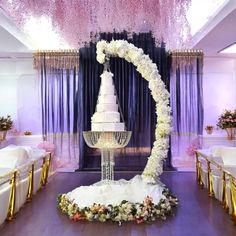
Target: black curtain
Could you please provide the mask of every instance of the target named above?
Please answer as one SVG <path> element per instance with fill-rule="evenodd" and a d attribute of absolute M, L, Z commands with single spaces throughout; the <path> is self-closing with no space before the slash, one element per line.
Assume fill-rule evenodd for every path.
<path fill-rule="evenodd" d="M 132 131 L 132 137 L 127 147 L 116 151 L 116 169 L 123 170 L 143 170 L 155 139 L 155 128 L 156 122 L 155 103 L 152 98 L 148 86 L 148 82 L 142 78 L 133 65 L 120 58 L 110 58 L 110 67 L 111 71 L 114 75 L 114 81 L 121 108 L 126 124 L 127 130 Z M 93 42 L 85 47 L 80 49 L 79 76 L 79 87 L 77 95 L 78 99 L 75 105 L 75 109 L 78 114 L 80 127 L 80 154 L 79 169 L 100 169 L 100 154 L 99 150 L 91 149 L 86 145 L 82 136 L 82 131 L 91 130 L 91 117 L 94 113 L 98 95 L 100 83 L 100 76 L 103 70 L 103 66 L 96 61 L 96 46 Z M 147 33 L 133 34 L 130 39 L 125 31 L 121 33 L 101 33 L 100 38 L 108 41 L 120 39 L 124 39 L 138 47 L 143 49 L 145 54 L 148 54 L 153 61 L 157 66 L 162 79 L 166 85 L 169 92 L 170 70 L 170 58 L 165 49 L 164 43 L 161 43 L 159 47 L 155 46 L 155 41 L 151 33 Z M 169 151 L 168 157 L 164 165 L 164 169 L 172 168 L 171 161 L 171 152 Z"/>

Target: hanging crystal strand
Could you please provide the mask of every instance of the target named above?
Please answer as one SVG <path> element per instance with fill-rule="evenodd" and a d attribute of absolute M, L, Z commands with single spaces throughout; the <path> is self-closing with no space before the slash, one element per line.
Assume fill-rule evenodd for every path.
<path fill-rule="evenodd" d="M 109 165 L 110 171 L 110 180 L 112 180 L 113 182 L 114 178 L 114 168 L 115 164 L 114 157 L 114 153 L 113 149 L 110 149 L 110 154 L 109 152 L 110 156 L 109 154 L 110 158 L 109 163 L 110 167 Z"/>

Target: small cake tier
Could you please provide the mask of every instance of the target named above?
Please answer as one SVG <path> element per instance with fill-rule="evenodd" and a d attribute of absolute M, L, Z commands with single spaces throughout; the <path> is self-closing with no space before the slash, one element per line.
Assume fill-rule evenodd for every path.
<path fill-rule="evenodd" d="M 104 81 L 107 83 L 113 83 L 113 78 L 112 80 L 113 76 L 113 73 L 106 71 L 104 72 L 103 73 L 100 77 L 101 77 L 101 81 L 103 82 Z"/>
<path fill-rule="evenodd" d="M 105 111 L 117 112 L 118 110 L 118 105 L 116 104 L 106 104 L 102 103 L 104 104 L 97 104 L 96 109 L 97 112 L 107 112 Z"/>
<path fill-rule="evenodd" d="M 125 129 L 124 123 L 108 123 L 110 122 L 102 123 L 93 123 L 92 121 L 92 131 L 124 131 Z"/>
<path fill-rule="evenodd" d="M 108 103 L 112 104 L 116 104 L 116 96 L 114 95 L 107 95 L 101 94 L 100 96 L 99 94 L 98 100 L 98 104 L 102 104 L 106 103 L 104 104 L 110 104 Z"/>
<path fill-rule="evenodd" d="M 120 116 L 119 112 L 96 112 L 92 117 L 92 122 L 120 122 Z"/>

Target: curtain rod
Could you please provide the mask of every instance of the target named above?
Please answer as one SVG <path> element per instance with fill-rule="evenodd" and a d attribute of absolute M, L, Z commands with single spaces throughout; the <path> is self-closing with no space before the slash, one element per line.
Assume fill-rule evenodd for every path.
<path fill-rule="evenodd" d="M 61 68 L 70 69 L 75 67 L 78 68 L 79 66 L 79 50 L 77 49 L 65 49 L 63 50 L 39 50 L 34 52 L 33 54 L 33 58 L 34 68 L 38 69 L 40 68 L 42 63 L 45 63 L 46 66 L 56 68 Z"/>
<path fill-rule="evenodd" d="M 182 50 L 175 50 L 169 51 L 169 53 L 170 55 L 175 57 L 176 55 L 176 57 L 183 56 L 202 56 L 204 55 L 203 50 L 199 49 L 184 49 Z"/>
<path fill-rule="evenodd" d="M 77 49 L 67 49 L 63 50 L 38 50 L 33 53 L 34 56 L 47 55 L 54 56 L 59 55 L 68 56 L 72 55 L 79 54 L 79 50 Z"/>

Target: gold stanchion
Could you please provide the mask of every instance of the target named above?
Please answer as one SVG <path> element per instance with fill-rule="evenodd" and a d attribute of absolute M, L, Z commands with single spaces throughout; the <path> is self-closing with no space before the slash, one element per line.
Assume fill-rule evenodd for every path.
<path fill-rule="evenodd" d="M 46 185 L 48 177 L 49 170 L 51 159 L 51 153 L 49 153 L 49 157 L 46 158 L 45 165 L 44 180 L 44 185 Z"/>
<path fill-rule="evenodd" d="M 235 179 L 231 176 L 230 180 L 231 196 L 232 213 L 232 219 L 235 225 L 236 223 L 236 184 Z"/>
<path fill-rule="evenodd" d="M 12 178 L 10 183 L 11 185 L 10 195 L 9 199 L 8 208 L 7 216 L 7 220 L 12 220 L 14 217 L 15 209 L 16 193 L 16 181 L 17 171 L 15 171 Z"/>
<path fill-rule="evenodd" d="M 43 163 L 41 169 L 42 167 L 41 173 L 40 186 L 42 189 L 45 185 L 45 171 L 46 167 L 45 163 L 46 161 L 46 157 L 43 158 Z"/>
<path fill-rule="evenodd" d="M 27 197 L 27 201 L 31 201 L 33 196 L 33 192 L 34 180 L 34 164 L 32 164 L 31 168 L 28 175 L 28 184 Z"/>
<path fill-rule="evenodd" d="M 203 183 L 201 173 L 201 164 L 199 160 L 199 155 L 196 151 L 196 179 L 198 184 L 203 187 Z"/>
<path fill-rule="evenodd" d="M 210 164 L 211 166 L 211 164 L 209 160 L 207 160 L 208 172 L 208 196 L 213 197 L 214 197 L 213 183 L 213 179 L 212 172 Z"/>
<path fill-rule="evenodd" d="M 225 171 L 223 171 L 222 180 L 222 184 L 223 188 L 222 191 L 222 204 L 223 208 L 227 210 L 228 212 L 229 208 L 228 201 L 227 194 L 228 196 L 227 192 L 227 188 L 226 183 L 227 185 L 226 180 L 226 175 Z"/>

